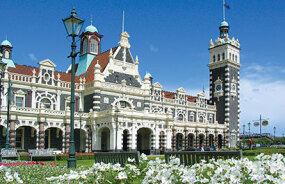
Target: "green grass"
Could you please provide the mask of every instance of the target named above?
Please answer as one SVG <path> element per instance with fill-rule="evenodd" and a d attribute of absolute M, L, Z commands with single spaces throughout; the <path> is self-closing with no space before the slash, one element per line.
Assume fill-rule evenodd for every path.
<path fill-rule="evenodd" d="M 94 160 L 77 160 L 77 167 L 89 167 L 93 166 L 94 162 Z M 43 162 L 48 164 L 52 163 L 56 163 L 56 165 L 61 166 L 67 166 L 67 161 L 45 161 Z"/>

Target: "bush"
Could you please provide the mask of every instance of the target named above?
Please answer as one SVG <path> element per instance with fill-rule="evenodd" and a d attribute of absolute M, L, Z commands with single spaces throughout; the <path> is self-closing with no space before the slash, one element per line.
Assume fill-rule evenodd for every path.
<path fill-rule="evenodd" d="M 76 153 L 75 157 L 76 157 L 77 160 L 90 160 L 94 159 L 94 153 Z M 56 157 L 58 161 L 63 161 L 67 160 L 69 156 L 67 155 L 69 154 L 58 154 Z"/>

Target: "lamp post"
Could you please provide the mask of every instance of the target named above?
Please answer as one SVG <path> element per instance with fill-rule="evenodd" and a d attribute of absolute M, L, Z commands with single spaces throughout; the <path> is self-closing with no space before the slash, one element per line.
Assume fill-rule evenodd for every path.
<path fill-rule="evenodd" d="M 245 123 L 243 126 L 243 136 L 245 136 Z"/>
<path fill-rule="evenodd" d="M 249 121 L 248 125 L 249 133 L 249 138 L 250 136 L 250 129 L 251 123 Z"/>
<path fill-rule="evenodd" d="M 1 82 L 3 77 L 4 77 L 4 73 L 7 65 L 6 63 L 2 62 L 2 55 L 0 52 L 0 121 L 1 119 L 1 114 L 2 100 L 1 96 L 3 87 Z M 0 162 L 2 162 L 2 159 L 1 148 L 2 150 L 1 145 L 1 141 L 0 143 Z M 0 142 L 1 140 L 2 134 L 0 137 Z"/>
<path fill-rule="evenodd" d="M 81 115 L 82 111 L 80 108 L 79 112 L 80 120 L 80 130 L 79 135 L 80 139 L 79 144 L 79 153 L 82 153 L 81 144 L 81 130 L 82 120 L 82 116 Z"/>
<path fill-rule="evenodd" d="M 116 115 L 116 138 L 115 142 L 116 140 L 115 147 L 115 152 L 117 152 L 117 143 L 118 129 L 118 113 L 120 112 L 117 106 L 115 111 Z"/>
<path fill-rule="evenodd" d="M 254 120 L 256 121 L 260 121 L 259 122 L 255 122 L 254 125 L 255 126 L 259 126 L 260 128 L 260 148 L 262 145 L 262 126 L 267 126 L 268 124 L 268 120 L 266 119 L 262 119 L 261 114 L 259 120 Z"/>
<path fill-rule="evenodd" d="M 70 107 L 71 111 L 70 116 L 70 144 L 69 153 L 68 164 L 68 168 L 76 168 L 75 148 L 74 137 L 74 108 L 75 103 L 74 96 L 75 76 L 75 59 L 78 53 L 76 51 L 76 47 L 75 38 L 79 35 L 83 25 L 84 21 L 83 19 L 77 18 L 75 9 L 73 7 L 70 17 L 67 18 L 62 20 L 67 31 L 68 35 L 72 37 L 72 43 L 71 47 L 72 51 L 69 57 L 73 58 L 72 59 L 71 70 L 71 96 Z"/>
<path fill-rule="evenodd" d="M 7 110 L 7 121 L 6 136 L 6 149 L 9 149 L 9 131 L 10 115 L 10 104 L 11 98 L 10 100 L 11 94 L 11 80 L 9 76 L 8 85 L 8 95 Z"/>
<path fill-rule="evenodd" d="M 275 136 L 276 128 L 275 125 L 273 129 L 274 129 L 274 139 L 275 141 Z"/>

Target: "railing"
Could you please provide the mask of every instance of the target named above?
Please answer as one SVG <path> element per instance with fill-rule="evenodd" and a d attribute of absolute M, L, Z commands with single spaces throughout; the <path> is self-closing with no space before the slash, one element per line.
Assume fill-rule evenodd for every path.
<path fill-rule="evenodd" d="M 32 83 L 33 81 L 33 76 L 20 74 L 14 73 L 8 73 L 12 81 L 16 81 L 25 82 Z M 69 82 L 58 80 L 56 81 L 60 84 L 56 85 L 63 88 L 67 88 L 70 89 L 71 87 L 71 83 Z M 80 89 L 81 84 L 79 83 L 75 83 L 75 89 Z M 37 76 L 36 78 L 38 78 Z M 56 86 L 55 84 L 54 86 Z"/>
<path fill-rule="evenodd" d="M 17 81 L 28 82 L 32 82 L 32 76 L 25 75 L 12 73 L 9 73 L 11 78 L 11 80 Z"/>
<path fill-rule="evenodd" d="M 238 159 L 242 157 L 242 151 L 206 151 L 202 152 L 198 151 L 171 151 L 169 152 L 165 152 L 165 160 L 167 164 L 170 160 L 170 157 L 175 157 L 180 159 L 180 164 L 189 165 L 191 165 L 202 162 L 200 161 L 202 160 L 206 160 L 204 161 L 208 162 L 212 159 L 216 160 L 217 162 L 217 159 L 223 159 L 238 158 Z"/>
<path fill-rule="evenodd" d="M 120 163 L 122 165 L 126 165 L 124 164 L 128 163 L 128 158 L 133 159 L 135 159 L 135 163 L 138 164 L 139 164 L 139 152 L 137 151 L 135 152 L 95 152 L 94 155 L 95 163 L 102 163 L 100 162 L 107 163 L 114 163 L 112 164 Z"/>

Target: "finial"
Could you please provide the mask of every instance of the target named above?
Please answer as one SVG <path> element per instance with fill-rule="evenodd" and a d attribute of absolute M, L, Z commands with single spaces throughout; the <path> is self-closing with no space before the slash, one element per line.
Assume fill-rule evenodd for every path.
<path fill-rule="evenodd" d="M 112 56 L 113 54 L 112 49 L 111 47 L 109 54 L 109 56 Z"/>
<path fill-rule="evenodd" d="M 8 40 L 7 35 L 6 33 L 6 40 Z"/>
<path fill-rule="evenodd" d="M 135 63 L 136 62 L 137 64 L 138 60 L 138 56 L 136 55 Z"/>
<path fill-rule="evenodd" d="M 124 31 L 124 9 L 123 11 L 122 24 L 122 34 Z"/>
<path fill-rule="evenodd" d="M 92 19 L 92 14 L 91 16 L 91 26 L 93 22 Z"/>

